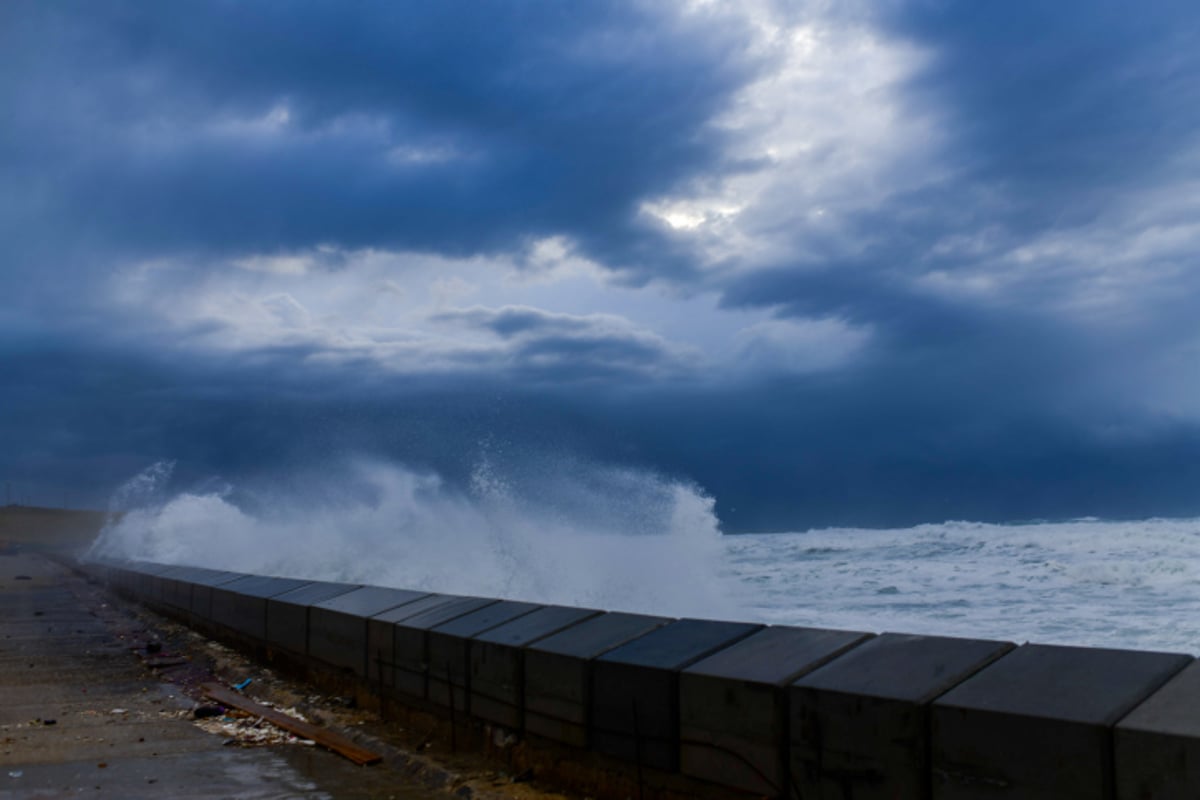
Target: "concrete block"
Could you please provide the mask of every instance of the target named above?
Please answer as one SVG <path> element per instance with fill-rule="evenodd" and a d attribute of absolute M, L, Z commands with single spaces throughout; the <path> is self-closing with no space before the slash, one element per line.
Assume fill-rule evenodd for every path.
<path fill-rule="evenodd" d="M 211 570 L 198 566 L 177 566 L 157 576 L 160 587 L 160 601 L 164 606 L 177 613 L 193 614 L 193 602 L 198 584 L 207 587 L 219 583 L 227 582 L 241 576 L 241 572 L 229 572 L 221 570 Z M 205 595 L 206 600 L 211 595 Z"/>
<path fill-rule="evenodd" d="M 726 787 L 764 796 L 781 797 L 787 794 L 788 730 L 787 685 L 871 637 L 870 633 L 778 626 L 763 629 L 681 671 L 679 688 L 680 718 L 680 772 Z"/>
<path fill-rule="evenodd" d="M 593 659 L 673 621 L 668 618 L 625 613 L 605 613 L 526 646 L 524 658 L 524 699 L 526 732 L 578 747 L 588 747 L 589 741 L 590 703 Z"/>
<path fill-rule="evenodd" d="M 760 625 L 692 619 L 682 619 L 668 624 L 606 653 L 594 660 L 590 703 L 591 745 L 596 750 L 616 757 L 673 772 L 678 769 L 678 693 L 679 671 L 699 660 L 735 643 L 761 629 Z"/>
<path fill-rule="evenodd" d="M 153 605 L 160 603 L 163 593 L 163 581 L 159 578 L 161 574 L 178 568 L 178 565 L 163 564 L 152 562 L 137 561 L 129 563 L 129 568 L 132 574 L 126 588 L 132 594 L 136 596 L 143 602 Z"/>
<path fill-rule="evenodd" d="M 120 588 L 128 594 L 140 596 L 145 594 L 144 582 L 148 580 L 148 575 L 152 574 L 145 571 L 146 566 L 156 567 L 160 570 L 169 569 L 171 565 L 151 565 L 146 562 L 132 562 L 125 565 L 121 571 Z"/>
<path fill-rule="evenodd" d="M 300 655 L 307 655 L 308 623 L 308 612 L 312 605 L 359 588 L 356 584 L 321 582 L 311 582 L 300 587 L 267 599 L 267 644 Z"/>
<path fill-rule="evenodd" d="M 200 572 L 200 568 L 178 565 L 157 574 L 152 582 L 155 603 L 166 610 L 178 613 L 186 612 L 190 607 L 191 595 L 189 577 Z"/>
<path fill-rule="evenodd" d="M 367 622 L 367 679 L 371 686 L 382 692 L 395 687 L 395 631 L 396 623 L 425 613 L 439 607 L 469 598 L 455 595 L 430 594 L 399 607 L 383 611 L 370 617 Z"/>
<path fill-rule="evenodd" d="M 313 583 L 309 580 L 264 576 L 248 575 L 213 588 L 208 619 L 212 622 L 265 643 L 267 636 L 267 599 Z"/>
<path fill-rule="evenodd" d="M 428 651 L 428 633 L 430 629 L 446 622 L 500 602 L 490 598 L 468 597 L 455 597 L 447 602 L 437 604 L 428 610 L 393 623 L 393 690 L 399 693 L 422 700 L 428 697 L 429 656 Z"/>
<path fill-rule="evenodd" d="M 932 706 L 933 797 L 942 799 L 1010 797 L 1025 800 L 1050 800 L 1054 798 L 1111 798 L 1114 791 L 1112 729 L 1118 720 L 1192 661 L 1191 656 L 1149 652 L 1026 644 L 941 696 Z"/>
<path fill-rule="evenodd" d="M 191 616 L 205 620 L 211 619 L 212 614 L 212 598 L 214 589 L 247 576 L 243 573 L 215 570 L 205 570 L 193 575 L 190 580 L 190 602 L 188 610 Z"/>
<path fill-rule="evenodd" d="M 366 677 L 368 617 L 409 604 L 429 595 L 423 592 L 370 586 L 366 586 L 314 604 L 309 609 L 308 656 L 329 665 L 349 670 L 359 677 Z"/>
<path fill-rule="evenodd" d="M 1193 798 L 1200 794 L 1200 662 L 1194 661 L 1120 720 L 1114 730 L 1115 800 L 1172 800 L 1176 798 Z"/>
<path fill-rule="evenodd" d="M 887 633 L 869 640 L 792 683 L 790 690 L 790 778 L 793 798 L 853 798 L 860 800 L 928 797 L 929 786 L 928 706 L 934 699 L 1014 648 L 1007 642 Z"/>
<path fill-rule="evenodd" d="M 548 605 L 481 633 L 472 640 L 469 649 L 469 674 L 470 696 L 469 707 L 473 716 L 518 730 L 523 726 L 524 646 L 603 613 L 597 610 Z"/>
<path fill-rule="evenodd" d="M 502 600 L 431 628 L 428 632 L 427 646 L 428 678 L 427 698 L 434 704 L 470 713 L 469 652 L 471 638 L 500 625 L 524 616 L 542 607 L 538 604 L 506 600 Z"/>
<path fill-rule="evenodd" d="M 109 564 L 107 568 L 107 573 L 109 584 L 114 589 L 124 592 L 129 592 L 133 580 L 136 573 L 130 568 L 128 562 L 121 561 Z"/>

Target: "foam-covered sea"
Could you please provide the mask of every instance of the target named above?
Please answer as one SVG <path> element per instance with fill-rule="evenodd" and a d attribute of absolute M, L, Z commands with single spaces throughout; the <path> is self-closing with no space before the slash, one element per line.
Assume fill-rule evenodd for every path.
<path fill-rule="evenodd" d="M 1200 520 L 1106 521 L 1087 519 L 1068 522 L 1007 525 L 955 522 L 888 530 L 839 529 L 723 537 L 725 563 L 749 616 L 765 622 L 875 631 L 885 630 L 1043 642 L 1200 653 Z"/>
<path fill-rule="evenodd" d="M 560 459 L 516 475 L 482 463 L 465 489 L 434 474 L 374 460 L 341 464 L 338 484 L 330 484 L 327 472 L 238 489 L 216 481 L 183 490 L 170 488 L 170 463 L 156 464 L 118 491 L 120 509 L 93 548 L 96 554 L 253 572 L 677 616 L 694 616 L 880 632 L 892 631 L 1200 653 L 1200 520 L 1093 521 L 1009 525 L 951 522 L 888 530 L 836 529 L 749 535 L 722 535 L 712 499 L 697 487 L 645 471 Z"/>

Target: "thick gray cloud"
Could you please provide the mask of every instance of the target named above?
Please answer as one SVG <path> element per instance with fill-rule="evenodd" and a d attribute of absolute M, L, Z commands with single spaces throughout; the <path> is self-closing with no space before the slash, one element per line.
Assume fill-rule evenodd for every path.
<path fill-rule="evenodd" d="M 99 498 L 129 473 L 159 458 L 179 461 L 178 480 L 263 479 L 342 453 L 394 458 L 466 482 L 483 446 L 515 476 L 546 452 L 647 466 L 701 482 L 732 529 L 1066 516 L 1200 513 L 1199 319 L 1200 15 L 1190 4 L 1161 2 L 1136 14 L 1116 3 L 815 5 L 610 3 L 232 3 L 156 5 L 8 2 L 0 8 L 0 254 L 3 474 Z"/>
<path fill-rule="evenodd" d="M 704 125 L 749 70 L 734 30 L 638 4 L 589 4 L 568 10 L 556 3 L 398 5 L 371 2 L 350 10 L 331 3 L 191 4 L 170 8 L 131 3 L 13 3 L 2 10 L 4 93 L 10 118 L 3 141 L 5 234 L 33 259 L 53 253 L 69 263 L 88 247 L 138 253 L 295 249 L 325 243 L 458 253 L 512 249 L 529 237 L 565 232 L 605 246 L 620 266 L 638 269 L 637 244 L 652 233 L 631 225 L 631 204 L 644 193 L 664 190 L 720 157 L 721 135 Z M 51 234 L 68 226 L 74 231 L 65 243 Z"/>

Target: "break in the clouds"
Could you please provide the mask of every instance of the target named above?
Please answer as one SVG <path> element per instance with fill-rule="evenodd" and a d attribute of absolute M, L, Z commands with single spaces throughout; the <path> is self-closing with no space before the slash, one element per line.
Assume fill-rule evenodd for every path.
<path fill-rule="evenodd" d="M 380 456 L 462 477 L 484 447 L 496 461 L 556 451 L 683 476 L 711 492 L 729 529 L 934 520 L 1200 512 L 1200 106 L 1200 11 L 1164 0 L 1132 11 L 1119 3 L 1002 4 L 759 2 L 149 4 L 6 2 L 0 10 L 0 290 L 4 471 L 19 480 L 99 494 L 148 462 L 176 459 L 180 476 L 260 476 L 297 470 L 332 452 Z"/>

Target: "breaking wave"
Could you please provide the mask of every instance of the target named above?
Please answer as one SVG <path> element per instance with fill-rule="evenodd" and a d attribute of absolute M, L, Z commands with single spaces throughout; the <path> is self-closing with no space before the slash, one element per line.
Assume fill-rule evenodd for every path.
<path fill-rule="evenodd" d="M 560 457 L 518 470 L 501 470 L 486 456 L 480 459 L 465 486 L 455 487 L 438 475 L 391 463 L 362 459 L 341 466 L 336 483 L 315 474 L 294 475 L 252 489 L 215 482 L 185 491 L 168 492 L 174 465 L 162 461 L 135 477 L 114 494 L 113 515 L 92 549 L 93 554 L 270 574 L 673 615 L 739 616 L 731 578 L 721 571 L 724 549 L 713 500 L 697 487 L 644 470 L 601 465 Z"/>

